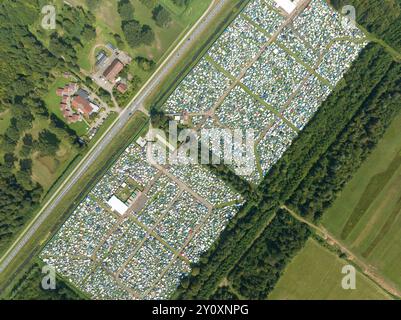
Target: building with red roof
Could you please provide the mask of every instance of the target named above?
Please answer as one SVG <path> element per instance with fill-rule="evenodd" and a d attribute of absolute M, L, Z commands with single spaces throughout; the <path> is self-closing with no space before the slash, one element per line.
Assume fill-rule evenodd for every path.
<path fill-rule="evenodd" d="M 117 87 L 117 89 L 120 93 L 124 94 L 127 91 L 128 87 L 125 83 L 119 83 Z"/>
<path fill-rule="evenodd" d="M 103 75 L 109 82 L 114 83 L 115 83 L 117 77 L 119 73 L 123 70 L 124 66 L 124 65 L 119 59 L 115 59 L 110 65 L 104 72 Z"/>
<path fill-rule="evenodd" d="M 57 96 L 58 96 L 62 97 L 64 93 L 64 89 L 62 88 L 58 88 L 56 91 Z"/>
<path fill-rule="evenodd" d="M 71 104 L 72 108 L 84 115 L 86 117 L 87 117 L 93 112 L 93 108 L 88 100 L 87 100 L 80 96 L 76 96 L 72 98 Z"/>

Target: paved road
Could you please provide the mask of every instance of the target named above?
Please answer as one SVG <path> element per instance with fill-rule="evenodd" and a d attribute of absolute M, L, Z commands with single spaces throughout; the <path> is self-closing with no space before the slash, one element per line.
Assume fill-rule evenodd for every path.
<path fill-rule="evenodd" d="M 182 56 L 186 54 L 198 40 L 201 34 L 208 29 L 211 23 L 217 16 L 223 12 L 224 6 L 231 0 L 214 0 L 212 5 L 201 19 L 189 32 L 163 64 L 129 105 L 120 115 L 113 126 L 93 148 L 72 173 L 66 181 L 38 214 L 28 227 L 1 259 L 0 272 L 1 274 L 19 252 L 27 243 L 42 224 L 48 217 L 62 200 L 62 199 L 94 162 L 110 142 L 112 141 L 133 115 L 135 111 L 140 109 L 149 95 L 166 79 L 180 60 Z"/>

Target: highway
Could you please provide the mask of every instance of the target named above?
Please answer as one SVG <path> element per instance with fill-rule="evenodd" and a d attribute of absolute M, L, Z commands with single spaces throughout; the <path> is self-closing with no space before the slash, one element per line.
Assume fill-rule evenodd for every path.
<path fill-rule="evenodd" d="M 14 242 L 0 260 L 0 273 L 2 273 L 18 254 L 23 247 L 27 244 L 35 233 L 62 200 L 68 192 L 78 181 L 104 150 L 111 141 L 117 136 L 120 131 L 127 123 L 137 110 L 143 107 L 145 101 L 150 94 L 160 86 L 173 70 L 183 55 L 189 52 L 198 40 L 202 33 L 206 31 L 215 18 L 223 12 L 225 6 L 231 0 L 213 0 L 211 5 L 205 13 L 179 43 L 153 75 L 119 116 L 110 128 L 103 135 L 76 167 L 64 182 L 42 208 L 35 217 Z"/>

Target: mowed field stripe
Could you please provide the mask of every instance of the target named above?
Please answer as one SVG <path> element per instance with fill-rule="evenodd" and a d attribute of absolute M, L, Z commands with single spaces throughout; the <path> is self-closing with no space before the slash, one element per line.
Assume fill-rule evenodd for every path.
<path fill-rule="evenodd" d="M 384 238 L 390 230 L 394 223 L 394 222 L 401 213 L 401 196 L 400 196 L 391 214 L 388 218 L 383 226 L 380 230 L 379 233 L 373 241 L 369 246 L 362 254 L 363 258 L 368 258 L 371 254 L 372 252 L 377 246 Z"/>
<path fill-rule="evenodd" d="M 387 184 L 383 188 L 367 211 L 366 216 L 369 219 L 363 219 L 354 230 L 350 238 L 353 238 L 352 247 L 358 247 L 362 249 L 364 244 L 366 246 L 373 238 L 377 236 L 379 228 L 383 226 L 385 222 L 391 214 L 393 208 L 396 204 L 397 199 L 400 197 L 401 183 L 401 165 L 396 173 L 391 178 Z M 357 237 L 355 234 L 357 230 Z"/>
<path fill-rule="evenodd" d="M 359 200 L 357 204 L 352 213 L 347 220 L 342 230 L 341 234 L 341 238 L 346 240 L 356 226 L 361 220 L 376 199 L 392 177 L 401 165 L 401 155 L 399 152 L 387 169 L 387 170 L 372 177 L 368 185 Z"/>

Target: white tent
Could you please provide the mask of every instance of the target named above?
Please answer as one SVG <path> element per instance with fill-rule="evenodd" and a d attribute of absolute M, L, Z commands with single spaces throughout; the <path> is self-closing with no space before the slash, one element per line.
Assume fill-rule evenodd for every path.
<path fill-rule="evenodd" d="M 115 211 L 121 215 L 126 214 L 124 213 L 128 210 L 128 206 L 115 196 L 112 196 L 108 202 L 107 202 L 110 207 Z"/>
<path fill-rule="evenodd" d="M 280 7 L 284 10 L 289 14 L 290 14 L 295 10 L 296 6 L 296 1 L 290 0 L 275 0 L 275 1 L 279 7 Z"/>

